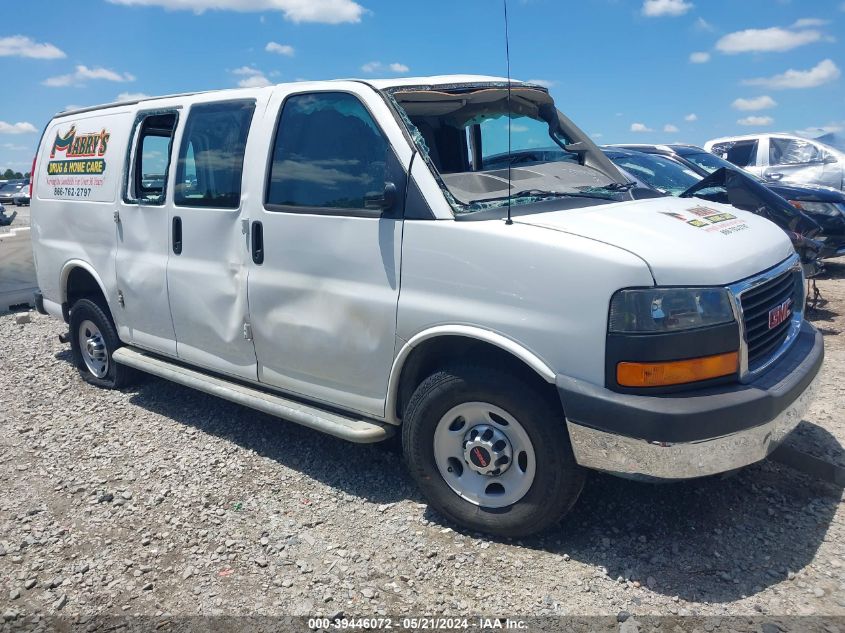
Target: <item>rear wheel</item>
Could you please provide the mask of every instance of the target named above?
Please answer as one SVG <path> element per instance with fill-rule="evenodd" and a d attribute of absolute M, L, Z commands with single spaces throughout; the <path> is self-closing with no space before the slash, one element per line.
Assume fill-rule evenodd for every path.
<path fill-rule="evenodd" d="M 403 424 L 403 447 L 410 471 L 433 507 L 455 522 L 466 527 L 503 536 L 518 537 L 542 531 L 557 523 L 575 503 L 583 485 L 584 473 L 574 460 L 562 413 L 546 394 L 516 377 L 501 371 L 484 367 L 468 366 L 448 369 L 434 373 L 419 386 L 410 400 Z"/>
<path fill-rule="evenodd" d="M 98 304 L 89 299 L 78 299 L 70 310 L 70 340 L 74 363 L 85 381 L 102 388 L 114 389 L 126 386 L 134 375 L 132 369 L 113 362 L 112 355 L 122 344 L 110 317 Z"/>

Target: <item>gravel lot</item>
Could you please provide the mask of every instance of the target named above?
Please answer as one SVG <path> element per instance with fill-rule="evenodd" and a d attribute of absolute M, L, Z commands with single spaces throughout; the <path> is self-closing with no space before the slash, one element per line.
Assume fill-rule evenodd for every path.
<path fill-rule="evenodd" d="M 111 393 L 88 386 L 77 377 L 68 348 L 56 339 L 64 324 L 30 312 L 30 323 L 16 324 L 16 315 L 0 315 L 0 611 L 9 626 L 32 614 L 93 615 L 402 614 L 613 615 L 625 610 L 637 617 L 661 614 L 742 616 L 845 615 L 845 508 L 842 489 L 768 460 L 731 476 L 667 485 L 643 484 L 592 474 L 579 502 L 559 530 L 528 541 L 496 541 L 456 530 L 426 506 L 402 467 L 401 456 L 384 448 L 352 445 L 152 377 L 133 389 Z M 838 261 L 818 285 L 827 301 L 811 317 L 826 335 L 827 357 L 821 394 L 789 444 L 845 467 L 845 260 Z"/>

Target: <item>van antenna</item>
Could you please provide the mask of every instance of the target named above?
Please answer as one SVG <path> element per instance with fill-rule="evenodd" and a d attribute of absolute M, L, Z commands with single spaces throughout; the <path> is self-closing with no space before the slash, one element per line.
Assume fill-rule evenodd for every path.
<path fill-rule="evenodd" d="M 511 78 L 509 48 L 508 17 L 507 4 L 507 0 L 503 0 L 504 12 L 505 34 L 507 73 L 507 89 L 508 143 L 508 182 L 507 205 L 507 216 L 506 225 L 512 225 L 511 210 L 511 193 L 512 189 L 511 166 L 511 126 L 512 122 L 511 99 Z"/>

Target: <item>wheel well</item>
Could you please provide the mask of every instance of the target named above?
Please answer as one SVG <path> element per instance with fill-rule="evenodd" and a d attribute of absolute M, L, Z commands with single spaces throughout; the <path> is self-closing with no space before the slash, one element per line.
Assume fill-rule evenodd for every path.
<path fill-rule="evenodd" d="M 66 300 L 62 307 L 66 322 L 69 320 L 69 310 L 78 299 L 87 298 L 97 303 L 110 317 L 110 312 L 107 300 L 99 284 L 92 274 L 84 268 L 77 266 L 71 270 L 67 278 L 66 285 Z"/>
<path fill-rule="evenodd" d="M 445 335 L 422 342 L 412 350 L 401 371 L 396 402 L 396 417 L 401 420 L 406 407 L 417 386 L 429 376 L 446 366 L 457 363 L 474 363 L 492 366 L 506 370 L 530 385 L 537 387 L 540 392 L 547 395 L 556 406 L 561 407 L 560 400 L 555 386 L 548 382 L 526 363 L 502 348 L 482 340 L 456 335 Z"/>

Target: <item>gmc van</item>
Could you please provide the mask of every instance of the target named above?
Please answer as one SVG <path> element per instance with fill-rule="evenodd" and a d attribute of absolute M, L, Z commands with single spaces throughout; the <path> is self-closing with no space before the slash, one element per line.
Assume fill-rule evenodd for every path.
<path fill-rule="evenodd" d="M 763 218 L 730 207 L 637 189 L 567 117 L 542 86 L 478 76 L 444 76 L 380 81 L 338 80 L 172 96 L 64 112 L 49 121 L 33 169 L 32 224 L 40 310 L 67 322 L 74 361 L 85 381 L 104 388 L 124 388 L 138 369 L 354 442 L 379 442 L 399 432 L 409 470 L 432 505 L 447 518 L 469 528 L 507 536 L 525 535 L 554 525 L 578 499 L 586 468 L 657 481 L 701 477 L 761 461 L 799 423 L 811 397 L 823 356 L 822 337 L 805 319 L 801 266 L 784 232 Z"/>

